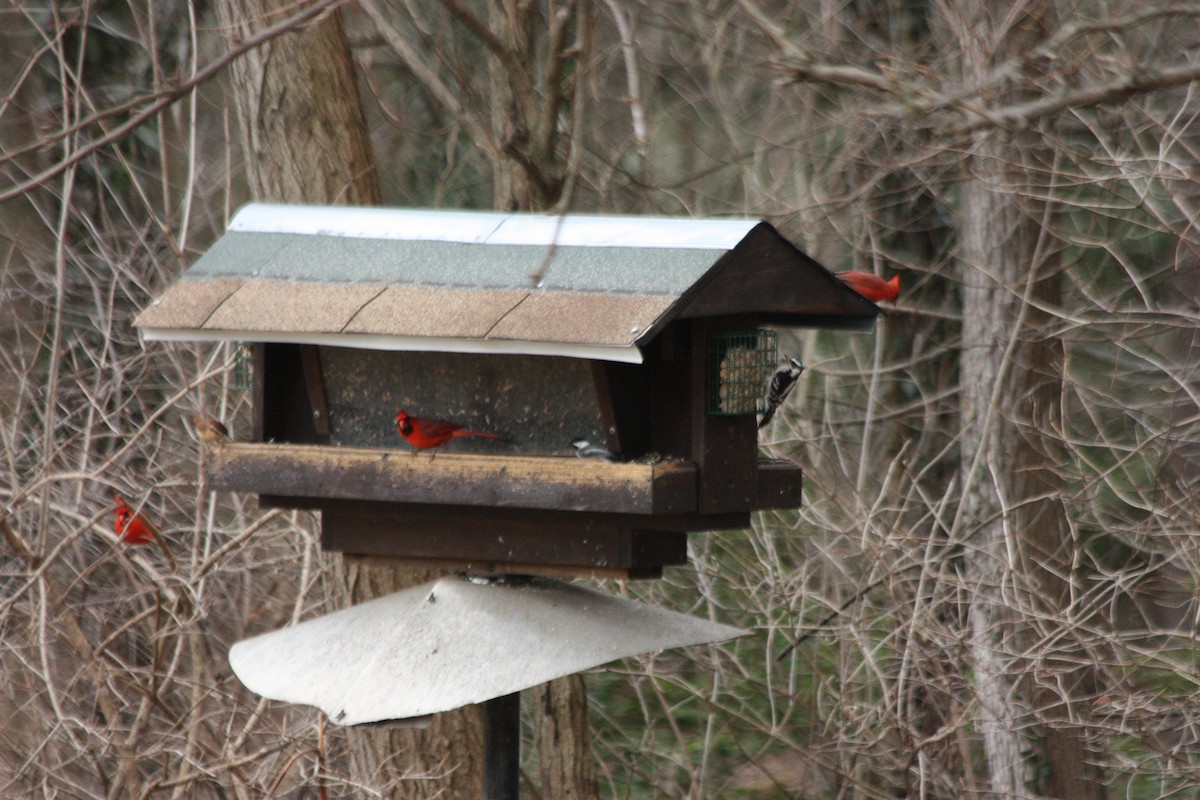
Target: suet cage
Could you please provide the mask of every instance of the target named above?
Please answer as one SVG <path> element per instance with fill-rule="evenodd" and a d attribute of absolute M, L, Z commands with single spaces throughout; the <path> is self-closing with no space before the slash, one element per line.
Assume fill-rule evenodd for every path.
<path fill-rule="evenodd" d="M 752 331 L 734 331 L 717 334 L 710 338 L 707 385 L 707 412 L 713 415 L 751 415 L 765 411 L 765 384 L 777 361 L 777 333 L 768 329 L 759 329 Z"/>

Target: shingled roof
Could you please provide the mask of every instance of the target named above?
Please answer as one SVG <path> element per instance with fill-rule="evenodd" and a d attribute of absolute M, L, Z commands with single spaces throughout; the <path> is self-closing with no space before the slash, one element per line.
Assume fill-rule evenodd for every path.
<path fill-rule="evenodd" d="M 251 204 L 238 211 L 224 236 L 134 321 L 146 340 L 225 340 L 311 343 L 375 349 L 558 355 L 640 362 L 639 348 L 674 318 L 750 313 L 785 325 L 870 328 L 878 310 L 783 238 L 769 223 L 753 220 L 697 220 L 685 218 L 530 214 Z"/>

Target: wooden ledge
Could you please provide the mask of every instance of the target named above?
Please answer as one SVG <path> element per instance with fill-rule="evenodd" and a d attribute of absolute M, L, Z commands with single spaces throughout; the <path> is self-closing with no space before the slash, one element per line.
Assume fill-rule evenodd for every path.
<path fill-rule="evenodd" d="M 206 462 L 207 489 L 292 497 L 544 509 L 650 515 L 695 513 L 696 509 L 696 466 L 690 463 L 666 462 L 655 464 L 617 463 L 571 457 L 551 457 L 413 453 L 409 451 L 292 444 L 228 443 L 210 449 Z"/>

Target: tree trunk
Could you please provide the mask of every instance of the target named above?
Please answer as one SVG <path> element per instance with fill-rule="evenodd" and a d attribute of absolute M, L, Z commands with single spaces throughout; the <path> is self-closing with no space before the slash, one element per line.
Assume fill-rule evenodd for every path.
<path fill-rule="evenodd" d="M 242 126 L 247 179 L 256 200 L 299 203 L 375 205 L 379 203 L 380 191 L 351 57 L 338 14 L 332 14 L 299 30 L 279 36 L 233 63 L 233 77 Z M 478 709 L 473 706 L 437 715 L 429 729 L 366 727 L 348 733 L 351 765 L 355 778 L 393 798 L 446 797 L 478 797 L 482 787 L 482 728 Z M 387 565 L 342 565 L 342 602 L 352 604 L 385 595 L 432 577 Z M 223 27 L 232 47 L 280 20 L 296 7 L 287 0 L 241 0 L 217 4 Z"/>
<path fill-rule="evenodd" d="M 536 704 L 534 737 L 537 744 L 542 797 L 563 800 L 594 800 L 599 797 L 596 769 L 592 751 L 588 716 L 586 686 L 582 675 L 575 674 L 543 684 L 532 691 Z"/>
<path fill-rule="evenodd" d="M 501 156 L 493 159 L 493 203 L 497 208 L 524 211 L 545 211 L 560 201 L 567 171 L 566 147 L 557 133 L 559 103 L 545 104 L 543 95 L 562 90 L 554 76 L 564 69 L 558 62 L 567 58 L 561 51 L 568 47 L 562 30 L 548 38 L 554 43 L 543 67 L 541 89 L 536 71 L 538 60 L 537 33 L 541 11 L 534 5 L 523 6 L 516 14 L 511 7 L 496 5 L 491 9 L 491 29 L 519 57 L 515 63 L 523 68 L 491 70 L 490 107 L 493 129 L 501 132 Z M 553 680 L 533 688 L 534 746 L 538 754 L 541 797 L 562 800 L 595 800 L 598 796 L 597 774 L 592 751 L 585 680 L 578 674 Z M 588 41 L 590 4 L 582 1 L 574 10 L 580 43 Z M 581 54 L 572 55 L 572 70 L 580 70 Z M 578 103 L 578 97 L 562 98 L 564 103 Z M 563 25 L 564 18 L 552 21 L 555 28 Z M 581 45 L 581 52 L 586 55 L 587 45 Z"/>
<path fill-rule="evenodd" d="M 435 714 L 428 728 L 370 727 L 355 729 L 351 743 L 352 774 L 383 792 L 385 797 L 401 799 L 434 798 L 477 798 L 483 792 L 483 717 L 479 706 L 471 705 L 451 711 Z M 349 606 L 392 593 L 402 588 L 435 579 L 442 574 L 376 563 L 345 563 L 343 568 L 345 604 Z"/>
<path fill-rule="evenodd" d="M 268 41 L 234 61 L 231 67 L 241 126 L 245 166 L 252 197 L 260 201 L 323 204 L 378 205 L 380 190 L 351 58 L 339 16 L 335 13 Z M 220 20 L 231 47 L 236 47 L 270 25 L 279 24 L 296 6 L 284 0 L 231 0 L 217 4 Z"/>
<path fill-rule="evenodd" d="M 962 440 L 963 499 L 958 529 L 967 543 L 967 579 L 972 592 L 969 611 L 971 655 L 991 793 L 1004 798 L 1029 796 L 1034 774 L 1026 753 L 1034 752 L 1051 777 L 1037 792 L 1064 798 L 1102 798 L 1103 787 L 1079 725 L 1082 699 L 1094 691 L 1095 677 L 1082 652 L 1067 644 L 1039 645 L 1039 620 L 1061 620 L 1068 598 L 1072 543 L 1060 498 L 1062 479 L 1056 471 L 1063 360 L 1060 344 L 1048 330 L 1052 319 L 1043 309 L 1059 304 L 1060 262 L 1053 237 L 1046 235 L 1053 210 L 1029 184 L 1032 176 L 1050 174 L 1039 136 L 986 133 L 975 136 L 968 164 L 971 173 L 963 188 L 961 251 L 964 273 L 962 354 L 960 358 L 964 433 Z M 1028 0 L 1018 8 L 991 0 L 963 3 L 958 43 L 962 48 L 964 82 L 980 82 L 997 64 L 1025 52 L 1041 38 L 1053 5 L 1045 0 Z M 1038 747 L 1025 737 L 1032 723 L 1041 730 Z"/>
<path fill-rule="evenodd" d="M 1009 387 L 1021 382 L 1020 371 L 1006 353 L 1006 340 L 1020 316 L 1020 272 L 1031 262 L 1030 225 L 1024 224 L 1011 199 L 993 190 L 979 173 L 964 188 L 962 227 L 962 257 L 964 264 L 962 383 L 964 497 L 961 511 L 965 524 L 960 528 L 971 543 L 967 564 L 968 584 L 972 589 L 969 612 L 971 653 L 979 710 L 978 725 L 985 747 L 991 791 L 1001 797 L 1023 797 L 1032 774 L 1021 753 L 1028 745 L 1021 732 L 1014 653 L 1019 649 L 1012 636 L 1016 615 L 1011 603 L 1015 563 L 1009 558 L 1015 533 L 1004 513 L 999 486 L 1013 474 L 1005 465 L 1014 454 L 1007 446 L 1012 393 L 996 394 L 1002 380 Z M 974 151 L 977 170 L 990 163 L 988 152 L 1003 149 L 981 144 Z M 1013 497 L 1005 491 L 1005 500 L 1011 504 Z"/>
<path fill-rule="evenodd" d="M 379 188 L 347 44 L 336 13 L 298 33 L 279 37 L 234 64 L 251 191 L 256 199 L 316 203 L 378 204 Z M 438 715 L 430 728 L 419 730 L 383 728 L 360 731 L 353 752 L 356 773 L 396 796 L 478 796 L 481 789 L 480 710 L 471 708 Z M 496 127 L 504 132 L 504 156 L 497 159 L 496 206 L 529 211 L 556 201 L 561 180 L 544 178 L 562 172 L 553 151 L 557 108 L 545 119 L 532 81 L 532 61 L 518 60 L 519 69 L 493 98 L 493 112 L 503 116 Z M 587 693 L 580 675 L 534 688 L 535 732 L 542 772 L 542 796 L 593 799 L 598 793 L 587 722 Z M 342 571 L 347 603 L 363 602 L 433 577 L 363 563 Z M 244 41 L 263 25 L 276 23 L 289 7 L 285 0 L 241 0 L 218 5 L 230 42 Z M 494 11 L 493 28 L 517 52 L 534 52 L 536 9 L 528 8 L 512 17 Z M 408 776 L 439 780 L 403 781 Z"/>
<path fill-rule="evenodd" d="M 248 179 L 255 199 L 287 202 L 377 205 L 380 193 L 351 59 L 338 15 L 332 15 L 300 31 L 278 37 L 233 64 L 246 155 Z M 478 797 L 482 788 L 482 726 L 477 707 L 436 715 L 429 729 L 369 728 L 352 733 L 351 758 L 355 775 L 394 797 Z M 572 676 L 534 688 L 535 737 L 540 760 L 543 797 L 590 799 L 597 796 L 596 772 L 590 749 L 585 686 L 581 676 Z M 560 174 L 562 166 L 535 144 L 554 140 L 543 128 L 554 125 L 555 117 L 543 120 L 532 112 L 540 107 L 530 74 L 513 76 L 515 86 L 493 97 L 493 108 L 505 116 L 505 157 L 498 159 L 497 207 L 527 210 L 554 202 L 562 182 L 544 176 Z M 343 592 L 347 605 L 365 601 L 435 577 L 430 573 L 364 563 L 343 568 Z M 281 19 L 292 7 L 284 0 L 242 0 L 218 5 L 224 29 L 233 46 Z M 521 14 L 491 20 L 514 51 L 532 50 L 534 8 Z"/>

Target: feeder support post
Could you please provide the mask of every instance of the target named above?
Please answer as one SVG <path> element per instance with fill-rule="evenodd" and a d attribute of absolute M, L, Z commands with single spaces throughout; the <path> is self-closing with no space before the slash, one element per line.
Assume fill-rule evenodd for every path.
<path fill-rule="evenodd" d="M 520 724 L 520 692 L 515 692 L 486 701 L 482 704 L 483 726 L 483 800 L 519 800 Z"/>

